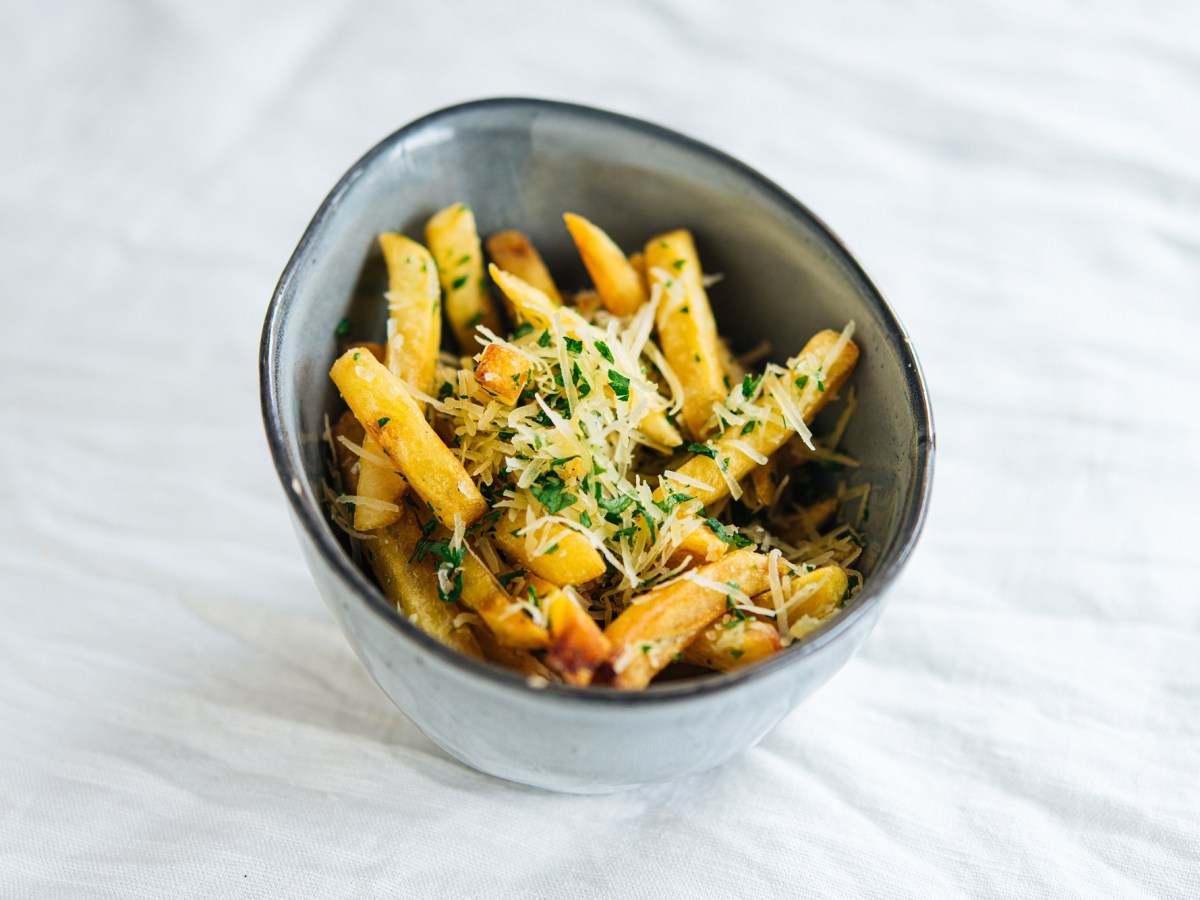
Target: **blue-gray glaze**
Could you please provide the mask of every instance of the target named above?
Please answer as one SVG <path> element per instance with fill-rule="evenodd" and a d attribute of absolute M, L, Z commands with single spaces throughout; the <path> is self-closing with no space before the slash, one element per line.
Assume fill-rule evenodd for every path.
<path fill-rule="evenodd" d="M 926 391 L 908 336 L 869 279 L 831 231 L 806 208 L 750 168 L 698 142 L 650 124 L 598 110 L 541 100 L 497 99 L 465 104 L 431 114 L 388 137 L 351 168 L 321 206 L 280 278 L 263 327 L 260 370 L 264 423 L 302 549 L 321 593 L 368 670 L 394 703 L 436 744 L 470 766 L 503 778 L 555 790 L 596 793 L 661 781 L 716 766 L 764 737 L 792 708 L 828 680 L 862 644 L 882 610 L 884 598 L 920 532 L 931 485 L 934 438 Z M 383 327 L 383 271 L 375 241 L 380 232 L 397 229 L 419 238 L 429 214 L 460 199 L 473 205 L 482 234 L 512 226 L 528 232 L 563 285 L 583 284 L 585 277 L 560 217 L 564 211 L 578 212 L 601 224 L 623 247 L 637 247 L 656 231 L 691 227 L 707 271 L 726 275 L 710 292 L 721 329 L 744 349 L 768 337 L 779 361 L 798 350 L 814 331 L 855 319 L 862 356 L 854 378 L 860 402 L 844 444 L 861 462 L 852 479 L 872 483 L 865 588 L 842 614 L 781 654 L 739 672 L 656 684 L 639 694 L 564 686 L 530 687 L 520 676 L 446 649 L 403 618 L 352 560 L 318 503 L 325 464 L 321 438 L 324 416 L 337 410 L 337 397 L 327 374 L 336 352 L 334 328 L 349 315 L 356 337 Z"/>

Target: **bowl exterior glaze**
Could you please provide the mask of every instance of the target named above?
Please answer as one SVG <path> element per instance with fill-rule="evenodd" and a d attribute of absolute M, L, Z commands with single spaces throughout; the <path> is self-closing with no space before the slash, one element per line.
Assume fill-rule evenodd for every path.
<path fill-rule="evenodd" d="M 693 140 L 643 122 L 588 108 L 539 100 L 501 99 L 465 104 L 429 115 L 386 138 L 346 174 L 319 209 L 284 272 L 267 313 L 260 360 L 264 422 L 300 543 L 319 589 L 365 666 L 388 696 L 432 741 L 466 764 L 502 778 L 556 790 L 594 793 L 660 781 L 711 768 L 758 741 L 802 700 L 828 680 L 859 649 L 882 610 L 886 590 L 901 568 L 919 534 L 932 480 L 933 434 L 927 396 L 907 335 L 865 274 L 828 228 L 794 199 L 746 166 Z M 692 228 L 706 269 L 727 276 L 711 293 L 717 319 L 737 346 L 750 347 L 767 336 L 781 362 L 821 327 L 839 328 L 853 318 L 862 355 L 855 379 L 860 403 L 843 444 L 861 463 L 852 480 L 872 483 L 865 588 L 842 614 L 785 652 L 737 673 L 665 683 L 639 693 L 530 686 L 518 675 L 459 655 L 432 640 L 400 615 L 353 562 L 319 503 L 325 470 L 322 431 L 338 400 L 327 374 L 336 352 L 335 327 L 346 316 L 355 335 L 381 332 L 385 308 L 379 300 L 387 278 L 375 242 L 382 231 L 399 230 L 418 237 L 429 214 L 459 199 L 471 203 L 483 234 L 511 226 L 527 231 L 565 286 L 586 280 L 561 221 L 562 211 L 577 211 L 602 224 L 623 247 L 637 247 L 654 233 L 682 226 Z"/>

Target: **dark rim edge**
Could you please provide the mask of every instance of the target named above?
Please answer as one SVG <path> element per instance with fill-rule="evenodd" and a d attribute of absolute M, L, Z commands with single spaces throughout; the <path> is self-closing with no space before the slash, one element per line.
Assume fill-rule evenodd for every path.
<path fill-rule="evenodd" d="M 454 105 L 424 115 L 382 139 L 349 168 L 322 202 L 284 268 L 267 309 L 260 344 L 259 368 L 261 414 L 273 462 L 296 518 L 330 566 L 367 605 L 407 637 L 449 663 L 506 688 L 568 701 L 632 704 L 664 702 L 726 690 L 770 674 L 826 647 L 856 623 L 871 605 L 878 604 L 904 568 L 923 529 L 931 493 L 936 442 L 932 415 L 922 369 L 906 329 L 851 251 L 821 218 L 789 193 L 746 163 L 691 137 L 634 117 L 573 103 L 531 98 L 487 98 Z M 913 500 L 899 527 L 900 542 L 888 569 L 872 578 L 848 609 L 785 651 L 743 670 L 651 686 L 644 691 L 630 692 L 601 687 L 582 688 L 553 684 L 533 688 L 524 676 L 464 655 L 440 643 L 407 620 L 366 577 L 339 544 L 319 509 L 294 490 L 291 482 L 305 483 L 304 473 L 285 442 L 279 423 L 278 381 L 272 363 L 282 322 L 283 300 L 296 276 L 299 260 L 304 257 L 327 216 L 374 159 L 408 136 L 437 121 L 480 109 L 503 107 L 552 110 L 577 116 L 598 119 L 690 149 L 735 170 L 793 211 L 808 219 L 842 257 L 841 262 L 858 279 L 887 326 L 887 336 L 901 360 L 908 364 L 908 391 L 916 420 L 917 466 L 911 489 Z"/>

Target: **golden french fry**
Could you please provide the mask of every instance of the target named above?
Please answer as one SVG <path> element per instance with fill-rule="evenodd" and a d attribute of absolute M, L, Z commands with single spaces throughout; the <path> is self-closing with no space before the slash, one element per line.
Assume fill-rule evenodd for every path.
<path fill-rule="evenodd" d="M 424 392 L 432 389 L 441 337 L 440 292 L 436 266 L 429 252 L 418 243 L 402 235 L 386 232 L 380 236 L 379 241 L 389 275 L 389 333 L 384 360 L 389 369 L 401 379 Z M 382 465 L 377 459 L 384 456 L 382 448 L 372 436 L 366 436 L 363 442 L 364 455 L 360 463 L 359 495 L 379 504 L 357 504 L 353 524 L 358 531 L 369 531 L 390 524 L 401 516 L 399 504 L 408 485 L 392 464 Z M 424 404 L 418 400 L 417 405 L 423 410 Z"/>
<path fill-rule="evenodd" d="M 684 228 L 654 237 L 645 246 L 645 264 L 649 286 L 662 285 L 662 297 L 656 313 L 656 324 L 663 354 L 684 385 L 682 415 L 685 425 L 693 437 L 701 438 L 708 432 L 714 404 L 724 399 L 728 391 L 715 321 L 703 283 L 703 274 L 691 233 Z"/>
<path fill-rule="evenodd" d="M 358 495 L 381 505 L 362 503 L 356 505 L 354 516 L 354 528 L 360 531 L 369 531 L 386 526 L 399 519 L 401 514 L 400 503 L 407 488 L 407 483 L 384 453 L 382 447 L 373 436 L 365 435 L 362 444 L 364 454 L 359 463 Z M 376 460 L 385 461 L 386 465 Z M 382 504 L 390 504 L 390 508 Z"/>
<path fill-rule="evenodd" d="M 549 638 L 547 629 L 531 620 L 521 605 L 510 596 L 499 583 L 496 577 L 470 548 L 466 548 L 461 565 L 462 587 L 460 600 L 462 604 L 478 613 L 501 645 L 519 649 L 538 649 L 546 647 Z"/>
<path fill-rule="evenodd" d="M 559 522 L 545 522 L 534 530 L 534 548 L 546 547 L 540 554 L 533 555 L 522 522 L 512 512 L 496 523 L 493 540 L 498 549 L 514 563 L 557 585 L 580 585 L 604 575 L 606 567 L 603 557 L 585 536 Z"/>
<path fill-rule="evenodd" d="M 646 302 L 648 295 L 641 277 L 622 251 L 603 230 L 583 217 L 572 213 L 565 213 L 564 220 L 599 295 L 606 308 L 617 316 L 629 316 Z"/>
<path fill-rule="evenodd" d="M 778 629 L 772 623 L 752 617 L 740 619 L 728 613 L 700 632 L 684 650 L 683 661 L 721 671 L 726 671 L 753 663 L 769 656 L 781 649 L 783 645 Z"/>
<path fill-rule="evenodd" d="M 373 436 L 416 493 L 430 508 L 441 523 L 453 529 L 457 515 L 466 526 L 472 524 L 487 512 L 487 503 L 455 455 L 435 433 L 403 383 L 366 351 L 350 349 L 336 361 L 329 373 L 351 410 L 369 435 Z"/>
<path fill-rule="evenodd" d="M 794 576 L 790 585 L 790 597 L 786 604 L 789 623 L 793 623 L 791 627 L 792 637 L 798 637 L 797 628 L 806 624 L 799 620 L 804 617 L 820 620 L 836 609 L 848 592 L 849 580 L 847 573 L 838 565 L 828 565 Z M 805 633 L 812 628 L 807 626 Z"/>
<path fill-rule="evenodd" d="M 637 274 L 648 297 L 649 295 L 647 284 L 644 254 L 639 251 L 634 253 L 629 256 L 629 262 L 631 266 Z"/>
<path fill-rule="evenodd" d="M 483 257 L 473 212 L 464 203 L 457 203 L 438 212 L 426 223 L 426 241 L 435 260 L 445 300 L 445 311 L 462 353 L 471 355 L 477 346 L 475 327 L 482 324 L 497 334 L 500 330 L 500 317 L 483 279 Z"/>
<path fill-rule="evenodd" d="M 774 503 L 779 483 L 779 468 L 777 458 L 773 456 L 768 458 L 767 463 L 754 468 L 750 474 L 751 481 L 754 489 L 754 496 L 758 508 L 768 508 Z"/>
<path fill-rule="evenodd" d="M 397 606 L 402 613 L 424 631 L 441 642 L 473 657 L 482 658 L 481 649 L 473 633 L 465 625 L 455 628 L 454 620 L 460 611 L 458 604 L 441 601 L 438 592 L 438 580 L 433 568 L 428 564 L 411 562 L 423 533 L 411 508 L 405 506 L 400 518 L 389 526 L 375 531 L 372 540 L 364 541 L 362 546 L 382 590 Z"/>
<path fill-rule="evenodd" d="M 485 242 L 486 249 L 492 260 L 499 268 L 512 273 L 541 291 L 554 302 L 561 304 L 562 298 L 546 265 L 528 237 L 519 230 L 507 230 L 491 235 Z"/>
<path fill-rule="evenodd" d="M 489 269 L 491 276 L 503 293 L 512 303 L 517 315 L 539 329 L 547 329 L 552 326 L 556 312 L 569 332 L 576 337 L 588 335 L 594 340 L 604 340 L 606 336 L 569 307 L 556 307 L 548 297 L 513 274 L 501 270 L 493 264 Z M 663 409 L 651 409 L 645 413 L 638 427 L 651 440 L 666 447 L 674 447 L 682 443 L 682 439 Z M 637 402 L 639 394 L 630 388 L 630 402 Z"/>
<path fill-rule="evenodd" d="M 609 659 L 612 647 L 595 622 L 569 588 L 561 588 L 535 575 L 527 578 L 522 586 L 546 613 L 549 625 L 549 643 L 544 662 L 569 684 L 585 686 L 591 683 L 595 669 Z"/>
<path fill-rule="evenodd" d="M 736 584 L 738 589 L 751 597 L 769 588 L 768 556 L 748 550 L 730 552 L 716 561 L 700 567 L 633 601 L 603 632 L 613 644 L 613 686 L 625 689 L 641 689 L 706 627 L 725 611 L 730 601 L 728 592 L 712 585 Z M 691 578 L 702 578 L 707 583 L 699 583 Z"/>
<path fill-rule="evenodd" d="M 693 564 L 700 565 L 714 561 L 724 555 L 730 548 L 730 544 L 719 537 L 707 525 L 701 524 L 695 529 L 688 533 L 668 560 L 668 564 L 673 567 L 678 565 L 686 559 L 690 559 Z"/>
<path fill-rule="evenodd" d="M 442 332 L 438 270 L 431 254 L 419 243 L 399 234 L 385 233 L 379 239 L 389 275 L 388 307 L 393 330 L 388 340 L 386 362 L 391 371 L 403 380 L 424 392 L 429 392 L 433 385 Z"/>
<path fill-rule="evenodd" d="M 695 454 L 677 470 L 685 476 L 707 485 L 708 490 L 689 485 L 688 490 L 707 507 L 728 494 L 729 487 L 720 467 L 736 482 L 748 474 L 759 464 L 736 445 L 742 443 L 758 453 L 770 457 L 795 431 L 783 421 L 778 401 L 768 393 L 762 405 L 773 411 L 769 422 L 758 424 L 750 433 L 742 434 L 742 428 L 732 426 L 708 444 L 714 455 Z M 809 423 L 845 382 L 853 369 L 858 357 L 857 345 L 848 340 L 835 358 L 827 360 L 826 356 L 839 344 L 840 333 L 826 330 L 814 336 L 793 363 L 787 378 L 779 380 L 778 387 L 793 399 L 805 424 Z M 818 366 L 822 377 L 817 378 Z"/>
<path fill-rule="evenodd" d="M 507 405 L 515 405 L 529 381 L 530 373 L 530 363 L 524 355 L 504 344 L 491 343 L 485 347 L 476 364 L 475 377 L 481 389 L 490 396 Z"/>
<path fill-rule="evenodd" d="M 338 342 L 339 350 L 339 354 L 349 349 L 353 348 L 361 350 L 366 349 L 381 362 L 385 362 L 385 349 L 383 344 L 371 341 L 361 341 L 345 340 Z"/>

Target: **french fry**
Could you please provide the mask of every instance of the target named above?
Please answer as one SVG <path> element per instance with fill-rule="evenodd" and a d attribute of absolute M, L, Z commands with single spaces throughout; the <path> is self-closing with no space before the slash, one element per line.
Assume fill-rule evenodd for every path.
<path fill-rule="evenodd" d="M 640 279 L 648 298 L 649 292 L 647 285 L 644 254 L 640 252 L 635 252 L 629 256 L 629 262 L 631 266 L 635 271 Z"/>
<path fill-rule="evenodd" d="M 405 505 L 400 518 L 389 526 L 375 531 L 372 540 L 364 541 L 362 546 L 381 588 L 405 616 L 424 631 L 443 643 L 476 658 L 482 658 L 481 649 L 473 633 L 466 625 L 454 628 L 454 620 L 459 611 L 457 604 L 444 602 L 439 598 L 437 577 L 431 565 L 410 563 L 422 533 L 413 511 Z"/>
<path fill-rule="evenodd" d="M 684 386 L 682 417 L 691 436 L 700 439 L 708 433 L 714 404 L 724 399 L 728 390 L 721 360 L 722 352 L 712 311 L 703 283 L 703 275 L 691 232 L 681 229 L 654 237 L 645 245 L 645 263 L 648 282 L 652 290 L 657 284 L 662 286 L 662 297 L 656 313 L 656 324 L 663 354 Z"/>
<path fill-rule="evenodd" d="M 546 628 L 532 621 L 521 606 L 504 590 L 495 576 L 471 549 L 467 548 L 463 558 L 461 569 L 462 579 L 461 603 L 478 613 L 501 645 L 519 649 L 539 649 L 547 646 L 549 636 Z"/>
<path fill-rule="evenodd" d="M 728 671 L 763 659 L 782 649 L 783 644 L 778 630 L 774 624 L 752 617 L 738 619 L 731 614 L 726 614 L 702 631 L 686 647 L 683 653 L 683 660 L 691 664 L 723 671 Z"/>
<path fill-rule="evenodd" d="M 545 664 L 559 674 L 566 683 L 581 686 L 590 684 L 596 669 L 610 657 L 611 646 L 596 622 L 587 612 L 571 588 L 561 588 L 535 575 L 527 578 L 523 586 L 546 613 L 549 625 L 549 644 L 545 657 Z"/>
<path fill-rule="evenodd" d="M 562 297 L 546 265 L 528 237 L 518 230 L 507 230 L 491 235 L 485 242 L 486 249 L 492 260 L 502 270 L 510 272 L 541 291 L 554 302 L 561 305 Z"/>
<path fill-rule="evenodd" d="M 794 519 L 780 532 L 780 536 L 789 543 L 794 544 L 819 538 L 821 530 L 830 522 L 839 505 L 837 497 L 829 497 L 797 510 Z"/>
<path fill-rule="evenodd" d="M 363 428 L 351 411 L 346 410 L 331 427 L 332 448 L 335 462 L 342 482 L 342 486 L 346 493 L 355 494 L 357 490 L 359 456 L 338 438 L 343 437 L 355 444 L 361 445 L 365 432 Z"/>
<path fill-rule="evenodd" d="M 504 344 L 493 343 L 486 346 L 480 355 L 475 370 L 475 377 L 481 389 L 490 396 L 507 405 L 514 405 L 529 382 L 530 372 L 530 363 L 524 355 Z"/>
<path fill-rule="evenodd" d="M 779 480 L 779 469 L 777 457 L 773 456 L 768 458 L 767 463 L 756 467 L 751 471 L 750 476 L 754 491 L 754 496 L 758 508 L 769 508 L 774 502 L 778 490 Z"/>
<path fill-rule="evenodd" d="M 429 252 L 418 243 L 402 235 L 385 232 L 379 240 L 389 275 L 389 333 L 384 359 L 388 368 L 401 379 L 426 393 L 432 389 L 441 337 L 440 293 L 436 267 Z M 396 506 L 394 510 L 363 504 L 356 505 L 354 525 L 357 530 L 366 531 L 386 526 L 400 517 L 399 502 L 408 486 L 392 464 L 381 465 L 371 457 L 383 457 L 383 450 L 374 438 L 367 436 L 363 443 L 365 454 L 360 464 L 359 495 Z M 417 405 L 423 410 L 424 404 L 417 400 Z"/>
<path fill-rule="evenodd" d="M 555 307 L 548 297 L 516 276 L 499 269 L 493 264 L 489 269 L 491 276 L 512 303 L 517 315 L 539 329 L 549 329 L 552 325 L 556 314 L 561 315 L 563 323 L 575 337 L 587 334 L 602 341 L 605 336 L 573 310 L 567 307 Z M 654 442 L 668 448 L 681 445 L 682 439 L 663 409 L 651 409 L 646 412 L 638 426 L 641 431 Z M 630 402 L 637 402 L 637 392 L 630 388 Z"/>
<path fill-rule="evenodd" d="M 386 362 L 391 371 L 406 382 L 424 391 L 429 391 L 433 385 L 442 332 L 441 303 L 437 267 L 431 254 L 419 243 L 399 234 L 385 233 L 379 239 L 389 275 L 388 307 L 393 333 L 388 336 Z"/>
<path fill-rule="evenodd" d="M 798 637 L 796 626 L 803 624 L 796 619 L 803 617 L 821 620 L 838 607 L 848 592 L 849 578 L 845 570 L 836 565 L 827 565 L 793 576 L 790 586 L 790 595 L 786 604 L 788 619 L 791 624 L 792 637 Z"/>
<path fill-rule="evenodd" d="M 329 373 L 348 405 L 368 434 L 375 438 L 418 496 L 425 501 L 442 524 L 453 529 L 456 515 L 467 525 L 473 524 L 487 512 L 487 503 L 457 458 L 431 428 L 418 405 L 401 381 L 367 352 L 350 349 L 336 361 Z"/>
<path fill-rule="evenodd" d="M 573 304 L 583 316 L 590 319 L 603 305 L 598 293 L 594 290 L 588 290 L 578 291 L 572 298 Z"/>
<path fill-rule="evenodd" d="M 556 585 L 580 585 L 599 577 L 606 571 L 605 560 L 585 536 L 559 522 L 545 522 L 534 531 L 534 547 L 547 546 L 540 554 L 533 555 L 522 524 L 511 511 L 507 516 L 502 516 L 496 524 L 493 540 L 498 549 L 513 562 Z"/>
<path fill-rule="evenodd" d="M 726 610 L 729 599 L 728 592 L 690 580 L 691 577 L 702 577 L 706 582 L 735 583 L 741 591 L 752 596 L 769 588 L 768 557 L 748 549 L 726 554 L 716 561 L 700 567 L 633 601 L 604 631 L 613 646 L 613 686 L 624 689 L 641 689 L 705 628 Z"/>
<path fill-rule="evenodd" d="M 504 646 L 486 626 L 478 625 L 475 629 L 475 635 L 486 659 L 504 668 L 516 671 L 534 679 L 543 679 L 549 683 L 556 683 L 561 680 L 554 671 L 545 666 L 530 650 Z"/>
<path fill-rule="evenodd" d="M 796 432 L 783 421 L 778 401 L 768 394 L 763 405 L 773 411 L 770 420 L 744 436 L 736 425 L 730 427 L 710 443 L 714 455 L 696 454 L 676 470 L 685 476 L 710 486 L 707 490 L 689 486 L 688 490 L 707 507 L 728 494 L 729 486 L 719 466 L 724 465 L 731 480 L 737 481 L 749 474 L 758 463 L 735 445 L 742 442 L 758 453 L 768 457 Z M 831 359 L 826 358 L 839 342 L 840 333 L 827 330 L 815 335 L 796 359 L 786 378 L 780 380 L 779 388 L 793 396 L 805 424 L 809 423 L 845 382 L 858 359 L 858 348 L 851 340 L 845 343 L 840 353 Z M 819 381 L 815 375 L 820 365 L 823 377 Z"/>
<path fill-rule="evenodd" d="M 647 301 L 648 295 L 641 277 L 622 251 L 604 231 L 583 217 L 572 213 L 565 213 L 564 220 L 586 268 L 605 307 L 614 315 L 623 316 L 631 315 Z"/>
<path fill-rule="evenodd" d="M 445 300 L 445 311 L 462 353 L 469 356 L 477 348 L 475 327 L 481 324 L 497 333 L 500 329 L 499 314 L 487 290 L 483 276 L 483 257 L 473 212 L 464 203 L 457 203 L 436 213 L 426 224 L 426 241 L 435 261 Z"/>
<path fill-rule="evenodd" d="M 697 527 L 686 535 L 669 559 L 668 564 L 673 567 L 678 565 L 687 559 L 698 565 L 714 561 L 726 553 L 730 547 L 729 543 L 723 540 L 707 525 L 700 523 Z"/>

